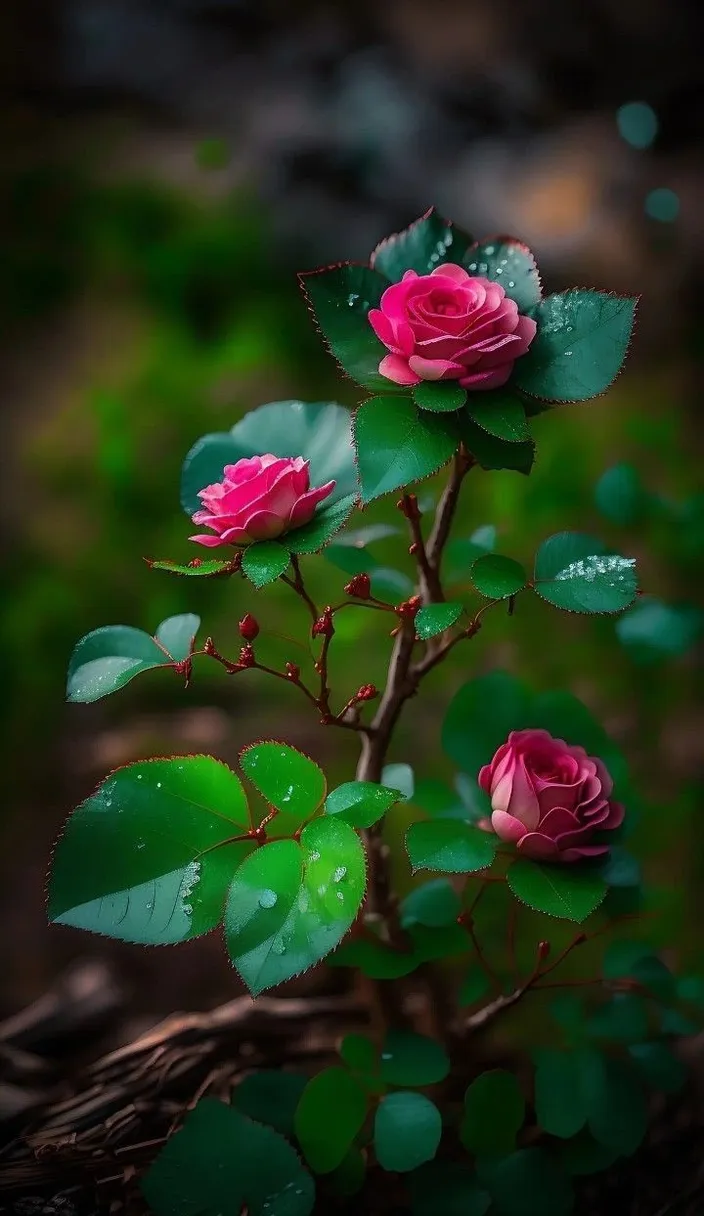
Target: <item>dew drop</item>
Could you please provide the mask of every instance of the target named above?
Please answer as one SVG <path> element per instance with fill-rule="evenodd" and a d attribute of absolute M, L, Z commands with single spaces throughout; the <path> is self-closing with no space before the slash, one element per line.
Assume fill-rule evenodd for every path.
<path fill-rule="evenodd" d="M 343 892 L 338 890 L 336 893 L 336 896 L 339 901 L 341 901 L 345 898 Z"/>
<path fill-rule="evenodd" d="M 486 250 L 485 251 L 488 256 L 492 256 L 495 252 L 495 248 L 492 244 L 491 246 L 486 246 Z"/>
<path fill-rule="evenodd" d="M 276 892 L 270 889 L 264 889 L 260 894 L 258 900 L 259 906 L 264 909 L 269 909 L 275 906 L 278 898 Z"/>
<path fill-rule="evenodd" d="M 338 883 L 342 881 L 345 877 L 347 873 L 347 867 L 343 866 L 337 866 L 333 874 L 333 882 Z"/>
<path fill-rule="evenodd" d="M 278 938 L 273 941 L 272 946 L 274 953 L 280 956 L 286 953 L 286 946 L 284 942 L 281 938 Z"/>
<path fill-rule="evenodd" d="M 317 862 L 320 858 L 320 854 L 318 850 L 313 850 L 309 855 L 309 862 Z"/>
<path fill-rule="evenodd" d="M 508 283 L 508 287 L 510 288 L 514 288 L 515 286 L 515 281 L 513 280 L 509 280 Z"/>
<path fill-rule="evenodd" d="M 495 273 L 500 276 L 503 272 L 503 270 L 501 266 L 497 266 Z"/>
<path fill-rule="evenodd" d="M 143 850 L 146 846 L 146 842 L 142 840 L 138 841 L 136 846 L 138 850 Z"/>
<path fill-rule="evenodd" d="M 156 786 L 157 789 L 161 789 L 162 787 L 162 783 L 157 781 Z"/>

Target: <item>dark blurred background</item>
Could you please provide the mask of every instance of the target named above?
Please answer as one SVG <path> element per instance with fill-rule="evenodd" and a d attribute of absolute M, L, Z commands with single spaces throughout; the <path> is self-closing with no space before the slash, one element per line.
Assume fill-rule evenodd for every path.
<path fill-rule="evenodd" d="M 0 1016 L 38 997 L 74 957 L 110 959 L 140 1016 L 215 1003 L 237 987 L 217 937 L 164 951 L 122 946 L 45 924 L 43 893 L 47 858 L 62 820 L 110 768 L 150 754 L 205 750 L 234 762 L 238 747 L 265 734 L 303 745 L 340 781 L 353 773 L 356 740 L 320 731 L 294 692 L 250 673 L 232 680 L 204 665 L 186 694 L 170 673 L 151 673 L 94 707 L 64 705 L 64 673 L 73 642 L 97 625 L 122 622 L 153 630 L 165 615 L 193 609 L 225 652 L 235 649 L 237 617 L 253 608 L 266 629 L 271 660 L 308 661 L 298 642 L 305 622 L 280 586 L 256 596 L 238 582 L 192 583 L 148 570 L 143 556 L 189 560 L 188 523 L 177 505 L 180 461 L 200 433 L 226 429 L 250 407 L 279 398 L 359 400 L 320 346 L 296 287 L 295 271 L 329 261 L 364 258 L 377 241 L 433 205 L 476 235 L 513 232 L 535 248 L 548 290 L 576 284 L 642 293 L 640 324 L 628 371 L 604 398 L 537 418 L 538 458 L 533 477 L 479 473 L 469 481 L 458 535 L 495 524 L 499 550 L 529 562 L 537 540 L 564 527 L 593 531 L 640 560 L 644 590 L 661 602 L 659 624 L 618 635 L 613 621 L 565 617 L 540 602 L 493 620 L 450 670 L 437 671 L 405 717 L 391 759 L 414 760 L 420 776 L 452 776 L 439 748 L 438 721 L 451 691 L 472 673 L 503 664 L 545 688 L 568 688 L 584 698 L 626 750 L 647 800 L 636 838 L 660 906 L 659 939 L 700 965 L 703 863 L 698 798 L 703 756 L 697 575 L 704 527 L 701 487 L 702 169 L 704 11 L 697 0 L 531 0 L 394 0 L 328 5 L 241 0 L 25 0 L 0 11 L 0 67 L 3 88 L 0 223 L 0 424 L 2 527 L 6 560 L 2 605 L 3 805 L 0 814 Z M 348 613 L 332 651 L 339 703 L 364 679 L 381 681 L 389 641 L 375 614 Z M 636 467 L 644 487 L 638 510 L 598 509 L 594 488 L 605 469 L 624 461 Z M 345 574 L 311 558 L 311 583 L 341 589 Z M 393 518 L 391 501 L 368 510 L 369 521 Z"/>

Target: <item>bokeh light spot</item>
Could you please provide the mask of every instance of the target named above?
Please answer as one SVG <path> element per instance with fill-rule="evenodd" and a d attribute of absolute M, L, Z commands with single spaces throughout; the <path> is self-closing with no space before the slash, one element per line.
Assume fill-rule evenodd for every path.
<path fill-rule="evenodd" d="M 645 212 L 651 218 L 664 223 L 674 222 L 678 217 L 680 209 L 680 201 L 678 195 L 672 190 L 668 188 L 656 188 L 647 195 L 645 202 Z"/>
<path fill-rule="evenodd" d="M 617 124 L 619 132 L 622 138 L 633 147 L 640 149 L 645 149 L 652 145 L 657 134 L 659 125 L 656 113 L 648 103 L 640 101 L 634 101 L 622 105 L 617 112 Z"/>

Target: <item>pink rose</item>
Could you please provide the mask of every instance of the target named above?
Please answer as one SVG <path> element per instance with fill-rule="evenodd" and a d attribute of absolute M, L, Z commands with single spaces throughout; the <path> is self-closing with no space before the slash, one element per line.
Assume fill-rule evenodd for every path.
<path fill-rule="evenodd" d="M 519 313 L 517 305 L 498 283 L 471 275 L 459 265 L 448 263 L 437 267 L 428 275 L 419 275 L 413 270 L 407 270 L 401 281 L 388 287 L 381 297 L 380 308 L 369 310 L 369 320 L 378 338 L 392 352 L 379 363 L 379 373 L 397 384 L 408 386 L 429 380 L 457 380 L 461 386 L 471 391 L 493 389 L 505 384 L 511 373 L 515 360 L 526 353 L 536 332 L 536 321 Z"/>
<path fill-rule="evenodd" d="M 480 787 L 490 795 L 492 808 L 490 826 L 503 841 L 516 844 L 520 852 L 536 860 L 570 862 L 607 853 L 608 845 L 588 843 L 595 832 L 617 828 L 623 820 L 624 808 L 611 800 L 612 781 L 602 762 L 587 755 L 584 749 L 554 738 L 545 730 L 529 729 L 511 733 L 489 764 L 482 768 L 478 778 Z"/>
<path fill-rule="evenodd" d="M 209 547 L 215 547 L 225 544 L 245 545 L 255 541 L 276 539 L 292 529 L 300 527 L 311 520 L 319 503 L 331 493 L 336 483 L 331 481 L 317 488 L 310 489 L 309 462 L 302 457 L 278 458 L 270 454 L 241 459 L 234 464 L 225 466 L 223 480 L 205 488 L 197 494 L 205 508 L 192 515 L 193 523 L 213 529 L 216 535 L 198 534 L 189 539 Z"/>

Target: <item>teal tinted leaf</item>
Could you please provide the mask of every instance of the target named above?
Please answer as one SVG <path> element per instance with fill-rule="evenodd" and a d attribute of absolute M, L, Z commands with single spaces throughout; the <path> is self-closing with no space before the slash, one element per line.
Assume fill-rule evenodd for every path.
<path fill-rule="evenodd" d="M 410 765 L 403 763 L 387 764 L 382 771 L 382 781 L 386 786 L 398 791 L 406 800 L 414 797 L 414 774 Z"/>
<path fill-rule="evenodd" d="M 395 1172 L 408 1172 L 433 1159 L 439 1146 L 442 1132 L 442 1122 L 440 1113 L 435 1105 L 424 1095 L 412 1091 L 391 1093 L 382 1098 L 377 1109 L 374 1124 L 374 1146 L 377 1159 L 382 1169 Z"/>
<path fill-rule="evenodd" d="M 206 755 L 139 762 L 116 771 L 71 815 L 54 851 L 49 887 L 49 916 L 52 921 L 142 944 L 167 944 L 187 940 L 213 929 L 222 919 L 228 885 L 235 870 L 253 848 L 252 840 L 232 841 L 250 829 L 248 806 L 239 778 L 227 766 Z"/>
<path fill-rule="evenodd" d="M 637 593 L 635 559 L 608 553 L 600 541 L 581 533 L 562 532 L 545 540 L 537 551 L 535 562 L 535 590 L 541 597 L 559 608 L 569 611 L 587 613 L 613 613 L 622 611 L 632 603 Z"/>
<path fill-rule="evenodd" d="M 275 823 L 275 829 L 294 831 L 321 806 L 326 794 L 326 779 L 321 769 L 307 756 L 288 744 L 270 741 L 266 741 L 246 747 L 240 755 L 240 762 L 244 773 L 271 806 L 280 812 Z"/>
<path fill-rule="evenodd" d="M 599 874 L 578 864 L 564 865 L 550 865 L 519 858 L 510 865 L 507 874 L 507 879 L 510 889 L 519 900 L 535 910 L 554 917 L 566 919 L 581 923 L 597 908 L 604 898 L 606 891 L 605 883 Z"/>
<path fill-rule="evenodd" d="M 619 639 L 636 661 L 646 663 L 679 656 L 688 652 L 699 638 L 704 630 L 704 612 L 692 605 L 675 605 L 667 604 L 653 597 L 642 597 L 616 623 L 616 632 Z"/>
<path fill-rule="evenodd" d="M 494 1069 L 480 1074 L 466 1090 L 464 1104 L 464 1114 L 460 1130 L 461 1139 L 466 1148 L 479 1158 L 502 1156 L 513 1151 L 518 1133 L 523 1125 L 525 1114 L 525 1101 L 517 1079 L 513 1073 L 503 1069 Z"/>
<path fill-rule="evenodd" d="M 353 967 L 369 978 L 381 980 L 396 979 L 412 973 L 423 960 L 413 951 L 401 952 L 381 941 L 375 941 L 368 939 L 356 939 L 345 943 L 335 951 L 328 961 L 328 966 L 339 967 Z"/>
<path fill-rule="evenodd" d="M 485 1216 L 491 1204 L 491 1197 L 478 1183 L 475 1173 L 469 1166 L 457 1162 L 435 1161 L 422 1166 L 409 1177 L 409 1187 L 411 1194 L 411 1216 L 438 1216 L 439 1211 L 444 1216 Z"/>
<path fill-rule="evenodd" d="M 463 773 L 457 773 L 454 784 L 463 806 L 463 814 L 459 816 L 475 824 L 482 819 L 490 818 L 492 810 L 490 796 L 486 791 L 480 788 L 476 780 Z"/>
<path fill-rule="evenodd" d="M 434 928 L 444 927 L 455 923 L 461 907 L 460 898 L 449 880 L 441 878 L 424 883 L 416 887 L 401 901 L 399 910 L 402 927 L 406 928 L 414 924 L 419 924 Z"/>
<path fill-rule="evenodd" d="M 70 659 L 67 680 L 67 699 L 72 702 L 88 703 L 93 702 L 123 687 L 138 674 L 179 661 L 179 656 L 168 654 L 163 641 L 161 647 L 147 632 L 127 626 L 105 626 L 86 635 L 76 645 Z M 178 622 L 187 622 L 194 634 L 199 624 L 199 618 L 190 615 L 170 618 L 159 626 L 159 630 L 166 630 L 166 638 L 180 640 Z"/>
<path fill-rule="evenodd" d="M 473 532 L 470 538 L 471 542 L 480 547 L 487 552 L 493 551 L 496 545 L 497 537 L 497 528 L 493 525 L 482 525 Z"/>
<path fill-rule="evenodd" d="M 410 398 L 384 395 L 372 398 L 361 405 L 355 416 L 354 431 L 363 502 L 367 503 L 389 492 L 419 481 L 431 475 L 450 460 L 457 445 L 457 438 L 447 421 L 426 411 L 419 411 Z"/>
<path fill-rule="evenodd" d="M 488 554 L 476 559 L 471 568 L 471 578 L 474 585 L 480 593 L 494 600 L 508 598 L 515 595 L 525 587 L 527 580 L 527 575 L 522 565 L 515 560 L 496 554 Z"/>
<path fill-rule="evenodd" d="M 677 1094 L 683 1087 L 687 1078 L 687 1068 L 683 1061 L 676 1056 L 666 1044 L 655 1041 L 630 1045 L 629 1053 L 644 1080 L 654 1089 L 666 1094 Z"/>
<path fill-rule="evenodd" d="M 370 260 L 372 267 L 394 282 L 400 280 L 408 269 L 413 270 L 420 275 L 431 274 L 440 264 L 461 262 L 471 242 L 471 236 L 457 228 L 431 208 L 428 212 L 405 229 L 382 240 L 372 253 Z"/>
<path fill-rule="evenodd" d="M 704 1009 L 704 978 L 694 975 L 680 977 L 676 984 L 676 992 L 679 999 L 693 1005 L 699 1009 Z"/>
<path fill-rule="evenodd" d="M 458 1000 L 460 1007 L 468 1007 L 485 996 L 489 988 L 488 978 L 483 970 L 474 967 L 467 975 L 461 984 L 458 995 Z"/>
<path fill-rule="evenodd" d="M 280 543 L 276 541 L 262 541 L 250 545 L 244 550 L 242 560 L 242 571 L 255 587 L 262 588 L 281 576 L 287 569 L 290 559 L 289 551 Z"/>
<path fill-rule="evenodd" d="M 546 297 L 533 312 L 539 328 L 527 354 L 517 360 L 514 378 L 517 387 L 533 396 L 550 401 L 566 402 L 587 400 L 605 392 L 615 379 L 624 363 L 634 323 L 636 299 L 602 292 L 576 289 Z"/>
<path fill-rule="evenodd" d="M 413 387 L 412 392 L 413 399 L 419 408 L 433 412 L 454 412 L 461 408 L 467 402 L 467 391 L 455 381 L 424 381 Z"/>
<path fill-rule="evenodd" d="M 293 840 L 276 840 L 255 850 L 238 869 L 230 889 L 225 916 L 226 937 L 231 959 L 253 996 L 308 969 L 335 948 L 354 921 L 363 898 L 366 879 L 364 852 L 355 830 L 335 817 L 322 817 L 304 827 L 299 843 Z"/>
<path fill-rule="evenodd" d="M 324 502 L 309 523 L 286 534 L 281 540 L 282 546 L 295 554 L 307 554 L 316 553 L 326 545 L 344 525 L 354 509 L 356 501 L 355 495 L 349 495 L 328 506 Z"/>
<path fill-rule="evenodd" d="M 583 1053 L 560 1051 L 548 1048 L 541 1048 L 534 1052 L 535 1067 L 535 1095 L 534 1102 L 538 1123 L 546 1133 L 568 1140 L 583 1128 L 587 1119 L 587 1109 L 582 1093 L 582 1083 Z"/>
<path fill-rule="evenodd" d="M 616 992 L 612 998 L 597 1009 L 588 1022 L 588 1029 L 594 1039 L 631 1043 L 644 1039 L 648 1032 L 648 1023 L 647 1010 L 644 1000 L 640 996 L 630 993 Z"/>
<path fill-rule="evenodd" d="M 639 966 L 653 958 L 653 947 L 648 942 L 628 939 L 621 939 L 609 943 L 604 955 L 603 966 L 603 974 L 606 979 L 613 980 L 634 977 Z M 670 978 L 670 989 L 673 984 L 672 976 Z"/>
<path fill-rule="evenodd" d="M 367 1108 L 367 1094 L 347 1069 L 335 1066 L 319 1072 L 308 1083 L 301 1097 L 295 1116 L 295 1132 L 307 1162 L 316 1173 L 325 1174 L 335 1169 L 341 1164 L 365 1120 Z"/>
<path fill-rule="evenodd" d="M 524 443 L 532 438 L 526 418 L 525 408 L 521 399 L 508 388 L 501 388 L 483 393 L 473 393 L 467 405 L 467 415 L 490 435 L 510 443 Z"/>
<path fill-rule="evenodd" d="M 402 572 L 391 568 L 378 566 L 370 570 L 372 593 L 381 599 L 394 603 L 406 598 L 412 593 L 414 584 L 410 578 Z"/>
<path fill-rule="evenodd" d="M 444 552 L 443 567 L 443 573 L 446 580 L 450 582 L 460 581 L 467 578 L 469 569 L 473 562 L 479 557 L 492 550 L 496 543 L 496 529 L 491 526 L 486 526 L 478 529 L 472 534 L 471 538 L 458 538 L 449 541 Z"/>
<path fill-rule="evenodd" d="M 645 1134 L 647 1126 L 647 1109 L 643 1087 L 633 1064 L 627 1061 L 604 1056 L 601 1059 L 601 1069 L 592 1071 L 588 1103 L 589 1111 L 589 1128 L 595 1140 L 610 1149 L 616 1149 L 620 1154 L 630 1155 L 637 1149 Z"/>
<path fill-rule="evenodd" d="M 358 529 L 347 529 L 335 539 L 338 545 L 360 549 L 365 549 L 371 544 L 400 534 L 400 529 L 390 525 L 381 523 L 369 525 Z"/>
<path fill-rule="evenodd" d="M 152 1212 L 159 1216 L 239 1216 L 245 1207 L 250 1216 L 310 1216 L 315 1202 L 315 1189 L 313 1181 L 288 1141 L 271 1128 L 251 1121 L 235 1109 L 211 1099 L 204 1099 L 186 1116 L 182 1129 L 170 1138 L 141 1182 L 141 1188 Z"/>
<path fill-rule="evenodd" d="M 504 290 L 507 296 L 516 302 L 520 313 L 527 313 L 541 301 L 541 288 L 540 279 L 534 256 L 526 245 L 510 237 L 499 237 L 471 246 L 464 259 L 464 266 L 471 275 L 496 281 Z"/>
<path fill-rule="evenodd" d="M 529 1148 L 520 1150 L 499 1160 L 487 1160 L 481 1162 L 478 1170 L 480 1181 L 491 1194 L 498 1216 L 566 1216 L 573 1211 L 573 1197 L 571 1183 L 566 1173 L 556 1160 L 541 1148 Z"/>
<path fill-rule="evenodd" d="M 381 1060 L 381 1078 L 386 1084 L 396 1086 L 426 1086 L 440 1082 L 448 1076 L 450 1069 L 450 1061 L 443 1047 L 433 1039 L 409 1031 L 391 1030 L 387 1035 L 382 1047 Z"/>
<path fill-rule="evenodd" d="M 246 1075 L 232 1091 L 232 1105 L 244 1115 L 289 1137 L 294 1135 L 294 1116 L 302 1093 L 309 1080 L 303 1073 L 288 1072 L 278 1069 L 263 1069 Z"/>
<path fill-rule="evenodd" d="M 171 658 L 177 662 L 183 662 L 192 652 L 196 634 L 200 624 L 200 617 L 193 614 L 184 614 L 167 618 L 158 626 L 155 637 L 157 642 L 161 645 Z"/>
<path fill-rule="evenodd" d="M 468 818 L 460 795 L 442 782 L 431 779 L 421 779 L 416 786 L 413 798 L 414 804 L 423 810 L 430 816 L 434 818 Z"/>
<path fill-rule="evenodd" d="M 366 388 L 375 391 L 397 392 L 397 386 L 378 373 L 379 364 L 388 352 L 376 336 L 368 318 L 370 309 L 377 308 L 384 290 L 389 286 L 389 280 L 377 271 L 361 265 L 345 264 L 299 276 L 299 281 L 319 329 L 331 354 L 350 377 Z"/>
<path fill-rule="evenodd" d="M 223 478 L 224 467 L 246 457 L 268 453 L 281 457 L 303 457 L 310 461 L 310 486 L 320 486 L 333 479 L 336 483 L 331 495 L 325 502 L 326 506 L 357 492 L 357 480 L 351 434 L 351 416 L 348 410 L 334 403 L 307 403 L 290 400 L 266 404 L 246 414 L 229 432 L 206 435 L 197 441 L 186 457 L 182 471 L 181 500 L 184 511 L 190 516 L 200 508 L 199 491 Z"/>
<path fill-rule="evenodd" d="M 416 634 L 422 640 L 427 640 L 441 633 L 450 628 L 458 621 L 464 610 L 463 604 L 456 602 L 445 602 L 443 603 L 426 605 L 419 610 L 415 618 Z"/>
<path fill-rule="evenodd" d="M 498 838 L 492 834 L 455 819 L 437 819 L 417 822 L 411 825 L 406 836 L 406 846 L 413 871 L 428 869 L 451 873 L 468 873 L 484 869 L 492 864 L 498 843 Z"/>
<path fill-rule="evenodd" d="M 505 672 L 493 672 L 467 682 L 461 687 L 450 702 L 442 728 L 442 741 L 445 751 L 462 771 L 476 777 L 482 766 L 489 763 L 498 749 L 506 740 L 511 731 L 526 728 L 530 723 L 530 705 L 527 689 L 517 680 Z"/>
<path fill-rule="evenodd" d="M 200 577 L 209 577 L 224 576 L 235 573 L 239 566 L 232 560 L 205 559 L 195 558 L 191 562 L 184 564 L 169 560 L 160 560 L 146 559 L 148 566 L 152 569 L 173 573 L 181 576 Z"/>
<path fill-rule="evenodd" d="M 511 470 L 527 475 L 531 471 L 535 455 L 535 445 L 531 439 L 522 442 L 505 440 L 489 433 L 485 428 L 473 420 L 466 407 L 452 419 L 456 426 L 460 437 L 479 465 L 486 470 Z"/>
<path fill-rule="evenodd" d="M 325 815 L 339 816 L 353 827 L 368 828 L 378 821 L 398 800 L 398 791 L 376 783 L 352 781 L 344 783 L 329 794 L 325 803 Z"/>
<path fill-rule="evenodd" d="M 623 526 L 628 526 L 638 523 L 646 513 L 648 502 L 648 496 L 643 487 L 637 469 L 630 464 L 620 463 L 606 470 L 597 483 L 594 492 L 596 505 L 601 514 L 614 523 Z"/>

